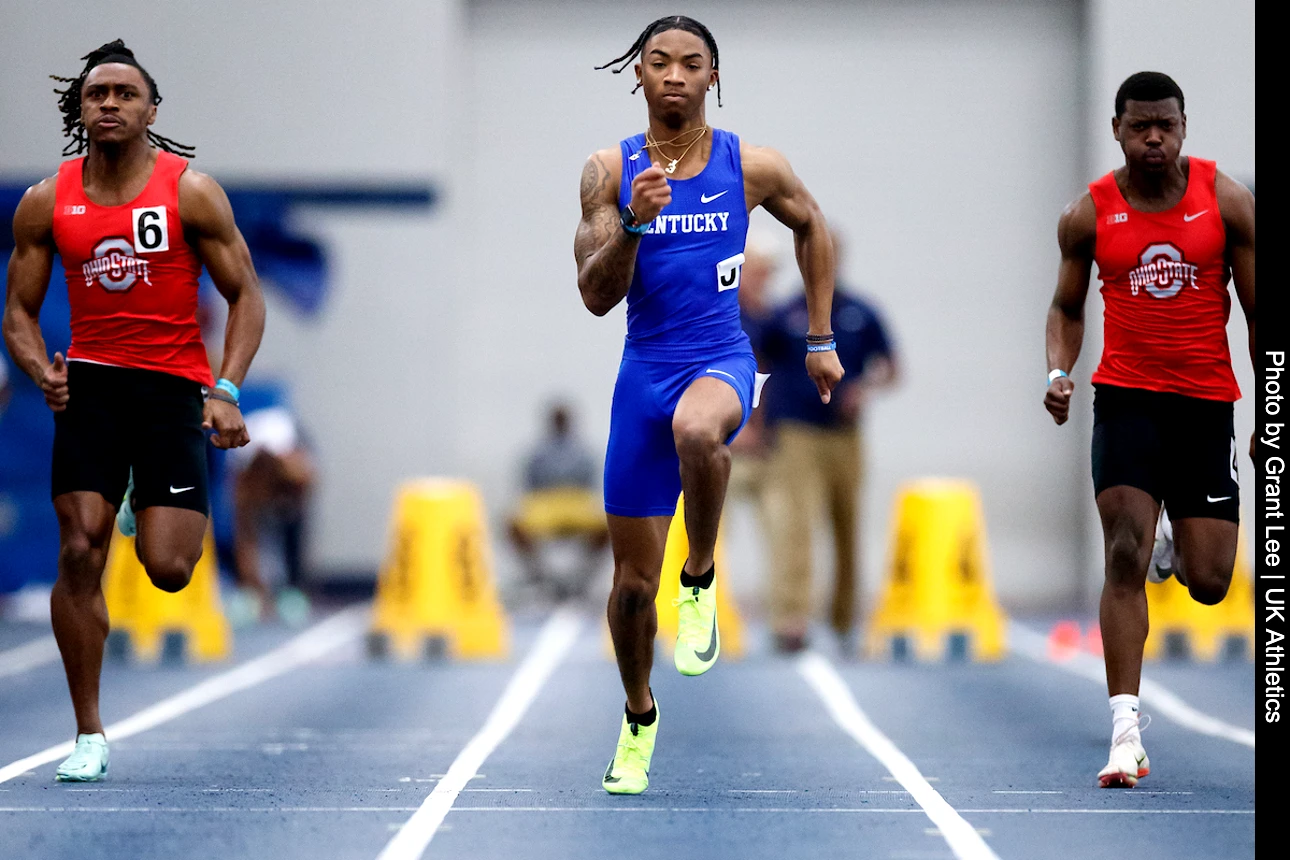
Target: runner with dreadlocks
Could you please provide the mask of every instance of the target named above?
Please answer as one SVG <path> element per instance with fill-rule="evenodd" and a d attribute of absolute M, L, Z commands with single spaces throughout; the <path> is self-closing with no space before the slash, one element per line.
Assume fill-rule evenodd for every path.
<path fill-rule="evenodd" d="M 729 443 L 747 421 L 757 401 L 756 361 L 741 326 L 737 297 L 749 212 L 759 205 L 792 230 L 807 296 L 810 320 L 806 369 L 825 403 L 843 375 L 829 326 L 835 264 L 829 230 L 815 201 L 779 152 L 743 143 L 736 135 L 706 125 L 704 92 L 720 85 L 718 45 L 705 25 L 685 16 L 669 16 L 648 25 L 625 55 L 607 64 L 617 74 L 635 61 L 636 89 L 643 89 L 648 112 L 647 130 L 590 156 L 581 178 L 582 217 L 574 240 L 580 293 L 586 307 L 599 317 L 627 299 L 627 337 L 614 395 L 604 481 L 605 504 L 614 554 L 614 577 L 607 614 L 627 702 L 617 748 L 601 782 L 608 793 L 638 794 L 646 790 L 660 714 L 649 684 L 657 622 L 655 607 L 668 528 L 681 490 L 690 554 L 682 570 L 666 573 L 680 578 L 675 666 L 684 675 L 699 675 L 713 666 L 719 653 L 714 552 L 730 468 Z"/>
<path fill-rule="evenodd" d="M 266 309 L 251 259 L 223 190 L 214 180 L 186 167 L 193 150 L 150 131 L 161 98 L 156 83 L 119 39 L 87 54 L 84 70 L 59 92 L 68 154 L 88 153 L 62 164 L 57 174 L 28 189 L 14 215 L 15 248 L 9 263 L 3 332 L 11 357 L 42 389 L 55 420 L 51 495 L 60 527 L 59 573 L 51 597 L 52 621 L 73 701 L 78 733 L 73 753 L 56 770 L 59 781 L 96 781 L 108 772 L 108 750 L 99 713 L 99 681 L 108 620 L 101 584 L 114 517 L 127 535 L 137 531 L 136 551 L 154 585 L 171 593 L 186 587 L 200 554 L 207 521 L 205 430 L 217 448 L 240 447 L 249 441 L 238 406 L 239 388 L 262 337 Z M 214 382 L 195 317 L 199 273 L 203 264 L 230 305 L 221 378 Z M 48 356 L 38 321 L 56 253 L 63 260 L 71 310 L 72 340 L 67 355 Z"/>

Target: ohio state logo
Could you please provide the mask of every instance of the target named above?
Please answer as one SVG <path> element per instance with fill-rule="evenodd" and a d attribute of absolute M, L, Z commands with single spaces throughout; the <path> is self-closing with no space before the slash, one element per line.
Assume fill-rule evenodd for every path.
<path fill-rule="evenodd" d="M 94 250 L 94 257 L 83 264 L 83 273 L 87 287 L 92 285 L 96 279 L 103 288 L 109 291 L 117 292 L 129 290 L 140 276 L 150 285 L 147 261 L 136 257 L 134 247 L 125 237 L 115 237 L 100 241 Z"/>
<path fill-rule="evenodd" d="M 1156 298 L 1169 298 L 1177 294 L 1187 285 L 1198 289 L 1197 278 L 1198 266 L 1187 262 L 1180 249 L 1171 243 L 1152 243 L 1140 254 L 1140 265 L 1130 271 L 1129 278 L 1132 295 L 1137 295 L 1141 289 Z"/>

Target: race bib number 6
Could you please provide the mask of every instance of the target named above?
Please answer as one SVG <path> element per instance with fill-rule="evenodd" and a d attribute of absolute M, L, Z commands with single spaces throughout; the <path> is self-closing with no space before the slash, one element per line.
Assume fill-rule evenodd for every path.
<path fill-rule="evenodd" d="M 133 209 L 132 214 L 135 251 L 139 254 L 168 251 L 168 228 L 166 206 L 161 206 Z"/>

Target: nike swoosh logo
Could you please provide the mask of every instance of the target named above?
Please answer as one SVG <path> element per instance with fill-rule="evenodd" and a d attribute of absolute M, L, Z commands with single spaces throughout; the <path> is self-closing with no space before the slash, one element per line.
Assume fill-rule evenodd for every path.
<path fill-rule="evenodd" d="M 728 189 L 720 192 L 714 195 L 709 196 L 705 194 L 701 194 L 701 203 L 706 204 L 728 193 Z"/>
<path fill-rule="evenodd" d="M 1184 221 L 1189 223 L 1205 214 L 1210 210 L 1207 209 L 1195 214 L 1184 214 Z"/>
<path fill-rule="evenodd" d="M 182 488 L 175 488 L 172 484 L 169 488 L 170 493 L 176 494 L 184 492 L 195 489 L 195 486 L 184 487 Z"/>
<path fill-rule="evenodd" d="M 706 650 L 702 652 L 695 651 L 696 657 L 705 662 L 711 660 L 716 653 L 718 632 L 715 617 L 712 629 L 710 642 Z"/>
<path fill-rule="evenodd" d="M 1233 496 L 1214 497 L 1207 495 L 1207 501 L 1211 503 L 1215 503 L 1231 499 Z"/>

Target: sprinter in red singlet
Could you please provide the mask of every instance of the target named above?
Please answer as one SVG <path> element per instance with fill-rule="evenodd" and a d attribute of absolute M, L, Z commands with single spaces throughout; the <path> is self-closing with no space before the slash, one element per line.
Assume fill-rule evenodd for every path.
<path fill-rule="evenodd" d="M 1048 386 L 1044 404 L 1058 424 L 1066 423 L 1074 384 L 1068 375 L 1079 353 L 1084 330 L 1083 311 L 1093 263 L 1097 265 L 1105 305 L 1103 357 L 1091 380 L 1095 388 L 1092 469 L 1105 546 L 1105 580 L 1099 608 L 1113 726 L 1109 762 L 1098 775 L 1101 787 L 1131 787 L 1150 770 L 1138 723 L 1138 694 L 1148 617 L 1145 589 L 1158 519 L 1165 508 L 1172 521 L 1177 563 L 1165 565 L 1200 603 L 1216 604 L 1226 595 L 1233 571 L 1238 535 L 1239 492 L 1232 403 L 1241 396 L 1233 374 L 1226 330 L 1231 305 L 1227 282 L 1233 283 L 1248 324 L 1251 359 L 1255 350 L 1254 200 L 1251 191 L 1217 170 L 1214 162 L 1179 155 L 1186 131 L 1183 92 L 1168 75 L 1145 71 L 1129 77 L 1117 91 L 1112 129 L 1125 155 L 1125 165 L 1099 179 L 1064 211 L 1057 226 L 1061 257 L 1057 289 L 1047 319 Z"/>
<path fill-rule="evenodd" d="M 65 667 L 78 728 L 75 750 L 56 772 L 61 781 L 96 781 L 108 772 L 108 750 L 99 713 L 99 680 L 108 620 L 101 584 L 115 514 L 127 534 L 137 529 L 137 553 L 154 585 L 170 593 L 186 587 L 200 554 L 207 523 L 206 431 L 217 448 L 240 447 L 249 441 L 238 405 L 239 387 L 263 336 L 265 305 L 250 257 L 222 188 L 210 178 L 187 168 L 191 149 L 150 131 L 160 99 L 156 84 L 119 39 L 90 53 L 83 71 L 59 94 L 68 144 L 65 155 L 89 151 L 25 193 L 14 216 L 15 249 L 9 263 L 3 330 L 10 357 L 42 388 L 55 420 L 51 495 L 61 530 L 58 575 L 51 597 L 53 627 Z M 220 380 L 213 380 L 196 318 L 198 279 L 203 263 L 230 308 Z M 48 356 L 38 320 L 56 253 L 64 264 L 71 311 L 72 339 L 67 356 Z"/>

